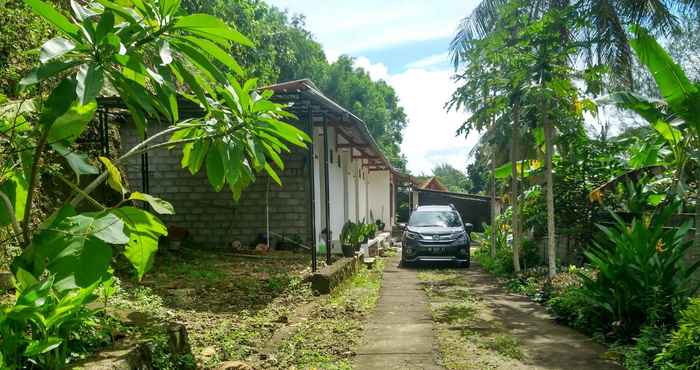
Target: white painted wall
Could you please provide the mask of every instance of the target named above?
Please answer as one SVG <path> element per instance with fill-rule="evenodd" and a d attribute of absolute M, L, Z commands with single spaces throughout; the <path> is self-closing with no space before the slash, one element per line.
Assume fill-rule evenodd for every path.
<path fill-rule="evenodd" d="M 369 173 L 368 178 L 369 206 L 369 210 L 374 217 L 375 220 L 380 219 L 386 224 L 388 230 L 392 224 L 392 218 L 390 213 L 391 201 L 391 196 L 390 171 L 375 171 Z M 370 217 L 367 218 L 369 223 Z"/>

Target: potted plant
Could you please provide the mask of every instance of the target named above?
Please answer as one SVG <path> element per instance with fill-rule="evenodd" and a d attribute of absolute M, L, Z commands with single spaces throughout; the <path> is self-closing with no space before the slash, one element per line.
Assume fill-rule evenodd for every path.
<path fill-rule="evenodd" d="M 369 223 L 371 224 L 366 224 L 365 227 L 366 228 L 365 232 L 368 238 L 371 239 L 375 238 L 377 233 L 377 225 L 374 223 Z"/>
<path fill-rule="evenodd" d="M 386 226 L 385 222 L 379 219 L 378 218 L 375 222 L 375 224 L 377 228 L 378 231 L 384 231 Z"/>
<path fill-rule="evenodd" d="M 348 220 L 344 225 L 340 235 L 342 251 L 344 257 L 352 257 L 354 254 L 354 244 L 356 224 Z"/>

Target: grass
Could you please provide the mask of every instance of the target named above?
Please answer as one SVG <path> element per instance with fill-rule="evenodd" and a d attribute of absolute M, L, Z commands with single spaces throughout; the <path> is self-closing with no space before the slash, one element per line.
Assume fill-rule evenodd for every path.
<path fill-rule="evenodd" d="M 266 363 L 261 364 L 260 368 L 340 369 L 351 369 L 351 362 L 354 355 L 354 351 L 360 344 L 364 324 L 368 315 L 376 305 L 379 295 L 384 265 L 384 259 L 378 259 L 375 263 L 374 269 L 370 270 L 363 266 L 360 271 L 342 284 L 329 296 L 323 299 L 313 310 L 307 320 L 300 324 L 292 336 L 282 342 L 273 356 Z"/>
<path fill-rule="evenodd" d="M 461 370 L 502 369 L 517 367 L 525 356 L 516 338 L 507 331 L 501 323 L 492 319 L 487 306 L 472 292 L 464 275 L 459 270 L 445 269 L 419 271 L 418 278 L 422 282 L 430 303 L 433 320 L 436 328 L 440 358 L 443 366 L 448 369 Z"/>
<path fill-rule="evenodd" d="M 149 337 L 153 326 L 169 321 L 176 321 L 185 324 L 197 365 L 202 368 L 214 368 L 221 362 L 231 360 L 249 361 L 260 354 L 260 350 L 276 330 L 281 327 L 296 308 L 313 299 L 309 284 L 303 280 L 309 269 L 309 256 L 287 252 L 274 252 L 267 258 L 250 258 L 228 256 L 213 252 L 180 250 L 177 255 L 164 254 L 158 257 L 153 269 L 140 285 L 124 274 L 115 295 L 111 298 L 109 312 L 127 322 L 135 322 L 136 332 Z"/>

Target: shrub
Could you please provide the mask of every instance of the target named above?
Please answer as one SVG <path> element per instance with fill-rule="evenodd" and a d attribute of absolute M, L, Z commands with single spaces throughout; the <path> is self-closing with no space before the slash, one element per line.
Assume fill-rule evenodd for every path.
<path fill-rule="evenodd" d="M 689 306 L 683 311 L 682 311 L 678 329 L 673 332 L 670 340 L 666 345 L 662 353 L 657 356 L 655 360 L 655 364 L 664 370 L 686 369 L 691 370 L 696 369 L 700 369 L 700 299 L 697 298 L 692 300 Z"/>
<path fill-rule="evenodd" d="M 679 228 L 667 228 L 672 216 L 679 210 L 680 202 L 673 202 L 667 206 L 653 214 L 647 222 L 635 218 L 629 226 L 614 213 L 615 225 L 611 228 L 599 226 L 606 238 L 593 246 L 586 254 L 598 273 L 595 278 L 581 273 L 584 283 L 584 293 L 595 307 L 599 309 L 604 330 L 625 341 L 629 340 L 638 334 L 643 325 L 670 326 L 674 324 L 674 316 L 686 303 L 688 298 L 698 289 L 692 278 L 692 274 L 699 266 L 686 267 L 683 261 L 684 254 L 692 242 L 686 239 L 691 223 L 686 224 Z"/>
<path fill-rule="evenodd" d="M 643 370 L 650 370 L 655 369 L 654 360 L 658 353 L 662 350 L 665 343 L 669 336 L 669 331 L 666 327 L 646 326 L 641 329 L 640 335 L 636 339 L 635 345 L 628 348 L 624 353 L 624 365 L 626 369 Z"/>
<path fill-rule="evenodd" d="M 547 305 L 548 311 L 552 313 L 556 319 L 576 329 L 590 334 L 594 334 L 600 326 L 600 319 L 598 313 L 599 311 L 594 307 L 586 296 L 586 292 L 580 287 L 574 286 L 570 286 L 562 290 L 547 301 Z"/>

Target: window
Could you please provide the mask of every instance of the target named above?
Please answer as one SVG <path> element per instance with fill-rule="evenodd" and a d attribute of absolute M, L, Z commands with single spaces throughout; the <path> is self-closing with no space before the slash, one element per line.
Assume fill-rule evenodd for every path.
<path fill-rule="evenodd" d="M 418 227 L 458 227 L 462 226 L 460 218 L 458 213 L 453 211 L 422 211 L 418 212 L 413 212 L 409 221 L 409 226 Z"/>

